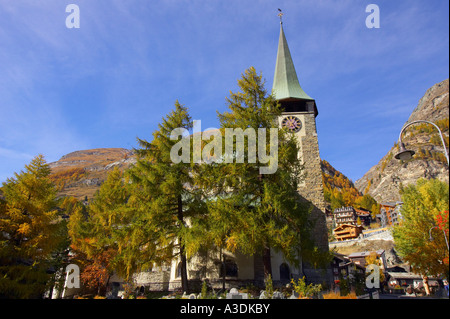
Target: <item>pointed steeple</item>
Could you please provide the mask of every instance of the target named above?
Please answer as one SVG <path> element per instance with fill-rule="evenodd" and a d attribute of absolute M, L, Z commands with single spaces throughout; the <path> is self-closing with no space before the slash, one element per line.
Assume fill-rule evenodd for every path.
<path fill-rule="evenodd" d="M 272 89 L 277 100 L 290 99 L 314 100 L 301 88 L 288 46 L 286 38 L 284 34 L 282 22 L 280 22 L 280 32 L 276 64 L 273 85 Z"/>

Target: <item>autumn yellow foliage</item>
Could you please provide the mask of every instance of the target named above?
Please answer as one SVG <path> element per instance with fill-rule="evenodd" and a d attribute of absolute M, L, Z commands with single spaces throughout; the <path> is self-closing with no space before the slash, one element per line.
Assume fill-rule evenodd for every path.
<path fill-rule="evenodd" d="M 49 177 L 53 182 L 57 188 L 59 190 L 63 189 L 66 184 L 67 183 L 76 181 L 86 176 L 87 173 L 86 173 L 85 169 L 81 168 L 72 168 L 53 173 L 49 176 Z"/>
<path fill-rule="evenodd" d="M 345 296 L 341 296 L 340 293 L 333 292 L 330 292 L 323 294 L 323 298 L 326 299 L 357 299 L 356 293 L 354 292 L 352 292 Z"/>

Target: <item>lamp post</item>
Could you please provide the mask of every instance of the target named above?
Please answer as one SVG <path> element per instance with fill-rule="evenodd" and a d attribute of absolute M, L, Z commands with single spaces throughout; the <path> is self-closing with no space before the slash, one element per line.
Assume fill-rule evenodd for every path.
<path fill-rule="evenodd" d="M 440 228 L 438 226 L 434 226 L 430 228 L 429 233 L 429 241 L 433 241 L 434 240 L 431 234 L 432 229 L 436 228 Z M 444 230 L 442 230 L 444 235 L 445 240 L 447 247 L 448 251 L 449 249 L 449 245 L 447 237 Z"/>
<path fill-rule="evenodd" d="M 435 123 L 423 120 L 418 120 L 407 124 L 403 127 L 400 133 L 398 141 L 399 147 L 399 151 L 395 156 L 396 159 L 401 160 L 407 160 L 411 158 L 416 153 L 412 150 L 408 150 L 406 149 L 401 137 L 406 128 L 414 124 L 423 123 L 431 124 L 432 125 L 438 130 L 444 149 L 444 153 L 446 157 L 447 161 L 447 164 L 450 165 L 449 162 L 449 157 L 445 143 L 442 133 L 440 129 Z"/>

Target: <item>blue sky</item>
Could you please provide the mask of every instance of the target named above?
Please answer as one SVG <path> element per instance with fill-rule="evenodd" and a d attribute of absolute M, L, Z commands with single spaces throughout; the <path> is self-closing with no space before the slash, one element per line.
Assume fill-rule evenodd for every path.
<path fill-rule="evenodd" d="M 317 101 L 319 113 L 317 124 L 321 157 L 355 181 L 379 161 L 393 145 L 401 128 L 427 89 L 436 83 L 449 77 L 449 2 L 445 0 L 288 0 L 284 1 L 188 0 L 44 0 L 0 0 L 0 182 L 18 172 L 37 154 L 43 154 L 48 162 L 56 161 L 63 155 L 76 150 L 109 147 L 134 148 L 138 137 L 149 140 L 158 123 L 172 108 L 176 99 L 189 108 L 192 118 L 202 121 L 202 129 L 219 126 L 216 113 L 226 111 L 225 97 L 237 89 L 237 80 L 246 69 L 253 66 L 262 73 L 269 91 L 272 86 L 279 32 L 278 7 L 284 10 L 283 26 L 302 88 Z M 365 8 L 372 2 L 380 7 L 380 29 L 368 29 L 365 24 L 366 16 Z M 67 29 L 65 22 L 67 17 L 66 6 L 73 3 L 80 7 L 80 28 Z"/>

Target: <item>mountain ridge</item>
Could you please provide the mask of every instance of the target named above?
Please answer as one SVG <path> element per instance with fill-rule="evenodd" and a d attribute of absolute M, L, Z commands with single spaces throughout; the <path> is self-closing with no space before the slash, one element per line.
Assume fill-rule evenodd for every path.
<path fill-rule="evenodd" d="M 127 168 L 136 161 L 133 150 L 121 148 L 96 148 L 98 149 L 80 150 L 69 153 L 63 156 L 57 161 L 49 163 L 52 172 L 50 177 L 54 182 L 58 190 L 58 196 L 72 196 L 80 200 L 93 197 L 95 193 L 102 183 L 106 180 L 108 172 L 117 167 L 122 170 Z"/>

